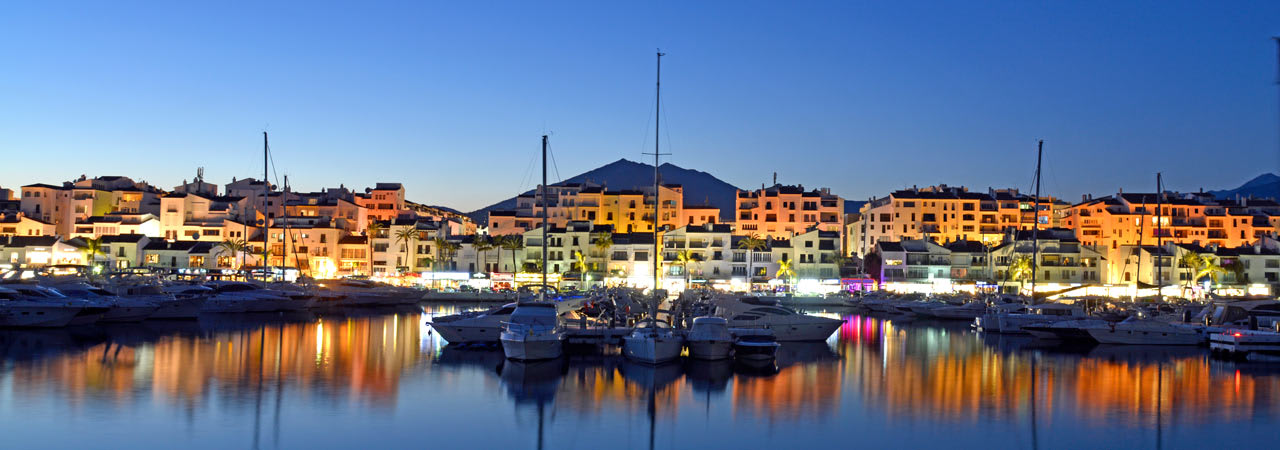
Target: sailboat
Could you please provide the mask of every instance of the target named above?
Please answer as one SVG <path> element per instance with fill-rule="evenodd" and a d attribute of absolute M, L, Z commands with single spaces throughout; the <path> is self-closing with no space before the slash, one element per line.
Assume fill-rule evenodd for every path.
<path fill-rule="evenodd" d="M 543 285 L 537 301 L 520 301 L 511 315 L 510 321 L 505 323 L 500 339 L 506 358 L 522 361 L 553 359 L 563 355 L 563 334 L 558 323 L 558 314 L 556 304 L 546 300 L 547 258 L 548 207 L 547 170 L 546 163 L 548 136 L 542 135 L 542 182 L 541 191 L 542 213 L 542 275 Z"/>
<path fill-rule="evenodd" d="M 662 257 L 660 233 L 660 185 L 658 168 L 660 152 L 659 141 L 659 131 L 661 113 L 660 88 L 661 58 L 665 54 L 657 52 L 657 98 L 655 110 L 656 117 L 655 124 L 653 233 L 654 234 L 653 265 L 654 276 L 653 297 L 651 301 L 649 317 L 636 326 L 623 340 L 623 353 L 627 358 L 650 364 L 658 364 L 678 359 L 683 346 L 683 336 L 670 327 L 668 322 L 656 320 L 658 305 L 665 296 L 660 284 L 661 275 L 659 261 Z"/>

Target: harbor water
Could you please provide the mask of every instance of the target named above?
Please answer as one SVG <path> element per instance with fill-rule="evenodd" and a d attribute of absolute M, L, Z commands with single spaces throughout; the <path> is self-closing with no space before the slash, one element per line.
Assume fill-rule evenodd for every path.
<path fill-rule="evenodd" d="M 1025 338 L 981 335 L 962 323 L 893 320 L 838 310 L 809 311 L 846 320 L 827 342 L 784 343 L 774 367 L 746 368 L 732 363 L 687 361 L 655 367 L 629 363 L 615 354 L 575 354 L 558 361 L 534 363 L 505 362 L 500 349 L 451 348 L 425 324 L 431 316 L 458 312 L 459 306 L 430 304 L 417 308 L 338 315 L 264 315 L 45 330 L 0 330 L 0 434 L 6 448 L 499 448 L 917 448 L 1273 448 L 1280 440 L 1280 366 L 1218 361 L 1200 347 L 1117 347 L 1061 348 Z"/>

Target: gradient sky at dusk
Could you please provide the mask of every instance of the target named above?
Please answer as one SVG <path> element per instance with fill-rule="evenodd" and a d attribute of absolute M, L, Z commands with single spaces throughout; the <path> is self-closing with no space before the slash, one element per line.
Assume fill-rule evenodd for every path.
<path fill-rule="evenodd" d="M 207 180 L 221 184 L 234 177 L 261 176 L 261 130 L 270 132 L 278 170 L 300 189 L 401 180 L 411 200 L 473 210 L 524 190 L 541 133 L 550 132 L 559 172 L 566 177 L 622 158 L 641 160 L 652 145 L 654 50 L 664 49 L 664 137 L 676 165 L 704 170 L 741 187 L 759 187 L 777 170 L 780 182 L 829 187 L 847 198 L 862 199 L 898 188 L 939 183 L 1030 188 L 1036 139 L 1046 139 L 1044 189 L 1062 197 L 1154 189 L 1154 172 L 1163 170 L 1168 187 L 1185 190 L 1233 187 L 1280 164 L 1276 46 L 1270 36 L 1280 34 L 1280 2 L 660 2 L 504 3 L 476 2 L 332 3 L 134 2 L 10 2 L 0 20 L 0 187 L 101 175 L 126 175 L 170 189 L 204 165 Z"/>

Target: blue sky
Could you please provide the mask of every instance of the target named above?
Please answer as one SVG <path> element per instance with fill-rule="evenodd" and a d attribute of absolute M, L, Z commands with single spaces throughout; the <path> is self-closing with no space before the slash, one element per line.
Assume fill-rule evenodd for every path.
<path fill-rule="evenodd" d="M 224 183 L 235 177 L 260 176 L 261 130 L 270 131 L 278 171 L 300 189 L 404 181 L 412 200 L 472 210 L 531 186 L 527 176 L 542 133 L 550 132 L 559 173 L 567 176 L 622 158 L 641 160 L 652 144 L 654 48 L 664 49 L 664 147 L 669 141 L 673 164 L 704 170 L 741 187 L 760 186 L 778 171 L 780 182 L 829 187 L 848 198 L 861 199 L 897 188 L 942 183 L 1029 189 L 1037 139 L 1046 139 L 1044 190 L 1065 197 L 1154 188 L 1154 172 L 1163 170 L 1168 187 L 1187 190 L 1233 187 L 1280 164 L 1280 98 L 1275 83 L 1277 50 L 1270 37 L 1280 34 L 1280 2 L 609 2 L 424 2 L 274 2 L 14 2 L 0 17 L 0 187 L 68 180 L 81 175 L 123 174 L 169 188 L 204 166 L 207 180 Z"/>

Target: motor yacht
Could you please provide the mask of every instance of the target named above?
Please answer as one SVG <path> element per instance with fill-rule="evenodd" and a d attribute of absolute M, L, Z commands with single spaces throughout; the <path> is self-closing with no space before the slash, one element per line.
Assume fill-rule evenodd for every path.
<path fill-rule="evenodd" d="M 1132 317 L 1121 322 L 1112 324 L 1106 327 L 1095 327 L 1087 328 L 1088 333 L 1101 344 L 1154 345 L 1199 345 L 1206 342 L 1207 336 L 1194 326 L 1172 323 L 1151 319 L 1143 319 Z"/>
<path fill-rule="evenodd" d="M 20 292 L 0 285 L 0 327 L 60 327 L 68 325 L 84 307 L 72 302 L 50 302 L 43 298 L 31 299 Z"/>
<path fill-rule="evenodd" d="M 983 301 L 973 301 L 963 305 L 938 307 L 931 310 L 932 316 L 939 319 L 954 320 L 965 320 L 972 321 L 986 313 L 988 308 Z"/>
<path fill-rule="evenodd" d="M 716 310 L 715 315 L 727 319 L 730 328 L 749 328 L 768 329 L 773 331 L 778 341 L 818 341 L 827 339 L 844 322 L 837 319 L 801 314 L 792 309 L 780 306 L 770 300 L 749 296 L 721 296 L 714 299 Z"/>
<path fill-rule="evenodd" d="M 79 308 L 76 314 L 66 325 L 87 325 L 95 323 L 100 319 L 110 310 L 109 305 L 105 302 L 76 297 L 68 296 L 54 289 L 47 288 L 36 284 L 24 283 L 4 284 L 3 286 L 16 292 L 30 301 L 41 302 L 74 308 Z"/>
<path fill-rule="evenodd" d="M 480 311 L 471 311 L 450 315 L 434 317 L 427 323 L 447 341 L 452 344 L 495 343 L 499 342 L 504 322 L 509 322 L 512 314 L 517 306 L 516 302 L 502 306 Z"/>
<path fill-rule="evenodd" d="M 1228 330 L 1224 332 L 1211 334 L 1209 343 L 1211 351 L 1216 355 L 1225 356 L 1229 358 L 1260 362 L 1280 362 L 1280 325 L 1276 331 L 1254 330 Z"/>
<path fill-rule="evenodd" d="M 163 286 L 157 283 L 110 283 L 103 288 L 122 297 L 146 300 L 155 303 L 158 308 L 151 314 L 150 319 L 193 319 L 197 318 L 202 305 L 212 290 L 204 287 L 192 285 L 205 293 L 197 296 L 194 290 L 181 296 L 166 292 Z"/>
<path fill-rule="evenodd" d="M 203 305 L 202 312 L 221 313 L 272 312 L 288 306 L 293 300 L 274 291 L 265 289 L 253 283 L 232 281 L 217 281 L 205 284 L 214 290 L 213 294 Z"/>
<path fill-rule="evenodd" d="M 691 358 L 706 360 L 717 360 L 729 358 L 733 349 L 734 337 L 729 331 L 727 319 L 718 317 L 695 317 L 687 334 L 686 343 Z"/>
<path fill-rule="evenodd" d="M 1049 340 L 1057 340 L 1066 343 L 1097 343 L 1087 330 L 1092 328 L 1103 327 L 1109 327 L 1110 322 L 1102 319 L 1090 318 L 1079 318 L 1055 322 L 1036 324 L 1022 326 L 1022 330 L 1038 339 Z"/>
<path fill-rule="evenodd" d="M 648 364 L 662 364 L 679 358 L 683 345 L 683 337 L 666 322 L 661 320 L 648 319 L 641 322 L 627 335 L 623 339 L 623 353 L 625 357 L 631 360 Z"/>
<path fill-rule="evenodd" d="M 1045 303 L 1026 307 L 1026 312 L 1015 312 L 993 308 L 983 315 L 975 319 L 975 328 L 980 331 L 1011 334 L 1027 333 L 1022 328 L 1026 326 L 1038 325 L 1070 320 L 1082 319 L 1088 316 L 1080 306 L 1057 303 Z"/>
<path fill-rule="evenodd" d="M 136 297 L 123 297 L 104 289 L 79 281 L 46 284 L 46 286 L 69 296 L 88 299 L 94 301 L 106 303 L 109 309 L 99 318 L 99 322 L 136 322 L 144 320 L 153 315 L 159 308 L 159 303 L 146 298 Z"/>
<path fill-rule="evenodd" d="M 512 312 L 509 321 L 505 323 L 500 339 L 506 358 L 523 361 L 559 358 L 563 353 L 563 335 L 558 324 L 558 316 L 555 304 L 546 302 L 520 302 Z"/>

